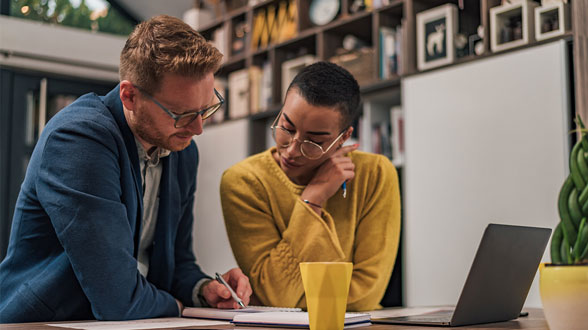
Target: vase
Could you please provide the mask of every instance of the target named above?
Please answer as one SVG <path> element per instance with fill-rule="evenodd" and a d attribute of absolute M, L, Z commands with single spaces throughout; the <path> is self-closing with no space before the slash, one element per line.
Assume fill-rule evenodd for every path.
<path fill-rule="evenodd" d="M 540 291 L 545 317 L 548 323 L 550 330 L 584 330 L 588 329 L 588 265 L 551 265 L 542 263 L 540 266 Z"/>

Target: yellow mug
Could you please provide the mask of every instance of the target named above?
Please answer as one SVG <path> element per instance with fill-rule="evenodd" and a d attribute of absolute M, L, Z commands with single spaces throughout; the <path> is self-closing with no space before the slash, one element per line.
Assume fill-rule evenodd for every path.
<path fill-rule="evenodd" d="M 349 262 L 301 262 L 300 267 L 301 275 L 305 292 L 309 319 L 310 330 L 342 330 L 344 327 L 344 322 L 349 289 L 353 268 L 353 264 Z"/>

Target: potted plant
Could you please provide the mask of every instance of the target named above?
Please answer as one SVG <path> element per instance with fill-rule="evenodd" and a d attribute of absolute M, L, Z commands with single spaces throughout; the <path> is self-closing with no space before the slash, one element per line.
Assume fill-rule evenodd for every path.
<path fill-rule="evenodd" d="M 551 244 L 552 264 L 542 264 L 540 268 L 540 290 L 545 316 L 551 330 L 579 330 L 588 328 L 588 199 L 588 133 L 581 119 L 578 115 L 576 118 L 579 140 L 573 148 L 570 157 L 570 173 L 560 191 L 558 201 L 558 208 L 560 220 L 553 234 Z"/>

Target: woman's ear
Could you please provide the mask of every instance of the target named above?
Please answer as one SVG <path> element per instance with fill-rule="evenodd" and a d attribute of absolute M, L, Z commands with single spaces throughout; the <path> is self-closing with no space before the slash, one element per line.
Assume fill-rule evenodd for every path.
<path fill-rule="evenodd" d="M 342 137 L 341 141 L 341 146 L 350 138 L 352 133 L 354 129 L 352 126 L 349 126 L 346 130 L 343 136 Z"/>
<path fill-rule="evenodd" d="M 120 81 L 120 88 L 119 95 L 122 103 L 125 109 L 129 111 L 134 111 L 136 108 L 137 98 L 137 94 L 138 90 L 135 88 L 131 82 L 127 80 Z"/>

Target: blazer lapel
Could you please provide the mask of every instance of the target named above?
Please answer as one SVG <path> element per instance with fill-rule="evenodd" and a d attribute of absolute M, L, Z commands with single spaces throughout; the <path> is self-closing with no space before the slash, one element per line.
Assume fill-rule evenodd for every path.
<path fill-rule="evenodd" d="M 120 97 L 120 83 L 116 88 L 103 97 L 103 101 L 112 114 L 119 128 L 123 138 L 128 155 L 132 165 L 132 170 L 139 207 L 137 211 L 137 218 L 135 223 L 130 223 L 131 229 L 134 233 L 134 257 L 136 258 L 138 252 L 142 220 L 143 200 L 142 181 L 140 173 L 140 169 L 138 153 L 133 133 L 128 125 L 124 115 L 124 111 Z"/>
<path fill-rule="evenodd" d="M 177 154 L 173 152 L 170 155 L 161 159 L 162 165 L 162 174 L 159 191 L 159 205 L 158 216 L 150 260 L 150 267 L 147 279 L 161 289 L 170 290 L 173 278 L 170 275 L 174 273 L 175 262 L 174 253 L 174 245 L 179 218 L 180 206 L 180 193 L 177 179 L 173 174 L 174 170 L 177 166 Z"/>

